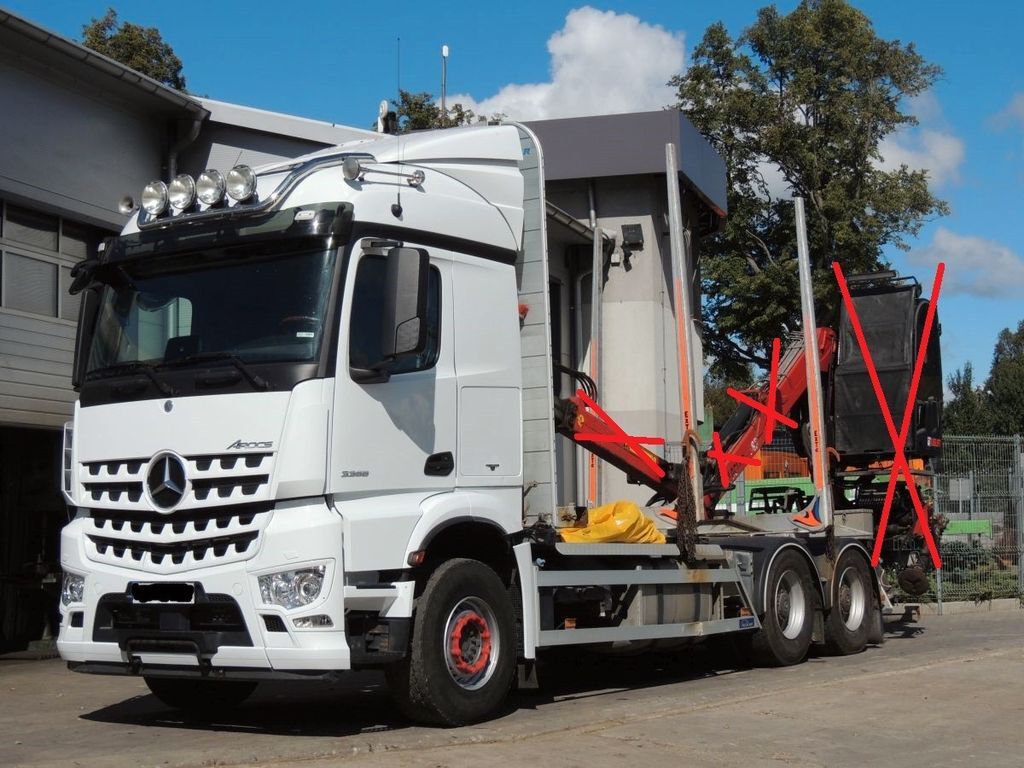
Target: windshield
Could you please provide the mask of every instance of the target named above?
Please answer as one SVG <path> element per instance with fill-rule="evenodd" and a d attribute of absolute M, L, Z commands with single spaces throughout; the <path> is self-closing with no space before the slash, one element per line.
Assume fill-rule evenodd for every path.
<path fill-rule="evenodd" d="M 279 244 L 273 252 L 256 254 L 216 249 L 169 260 L 156 258 L 107 268 L 103 278 L 98 315 L 88 356 L 87 377 L 96 378 L 135 367 L 173 365 L 222 357 L 248 363 L 316 361 L 320 351 L 335 259 L 335 249 L 285 251 Z"/>

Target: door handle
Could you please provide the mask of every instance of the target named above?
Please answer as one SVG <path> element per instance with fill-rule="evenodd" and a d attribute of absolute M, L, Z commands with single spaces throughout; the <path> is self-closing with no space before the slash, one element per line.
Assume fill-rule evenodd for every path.
<path fill-rule="evenodd" d="M 454 469 L 454 460 L 452 452 L 443 452 L 434 454 L 428 457 L 425 463 L 424 474 L 428 476 L 438 476 L 442 477 L 450 475 Z"/>

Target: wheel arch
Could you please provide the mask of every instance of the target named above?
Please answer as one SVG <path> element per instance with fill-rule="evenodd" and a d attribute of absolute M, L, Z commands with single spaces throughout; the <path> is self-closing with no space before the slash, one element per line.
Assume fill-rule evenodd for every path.
<path fill-rule="evenodd" d="M 428 572 L 445 560 L 456 558 L 467 558 L 479 561 L 491 567 L 507 586 L 509 582 L 514 562 L 509 537 L 501 526 L 492 521 L 466 515 L 448 518 L 433 528 L 424 536 L 417 549 L 425 552 L 423 567 Z"/>
<path fill-rule="evenodd" d="M 816 587 L 816 591 L 819 601 L 818 608 L 822 609 L 826 602 L 826 596 L 819 570 L 811 554 L 805 547 L 794 541 L 786 541 L 769 553 L 763 552 L 767 557 L 760 558 L 763 564 L 756 570 L 755 584 L 759 585 L 755 600 L 760 602 L 755 604 L 759 614 L 763 614 L 768 603 L 767 593 L 768 583 L 768 575 L 774 562 L 783 551 L 795 550 L 808 566 L 812 580 Z"/>

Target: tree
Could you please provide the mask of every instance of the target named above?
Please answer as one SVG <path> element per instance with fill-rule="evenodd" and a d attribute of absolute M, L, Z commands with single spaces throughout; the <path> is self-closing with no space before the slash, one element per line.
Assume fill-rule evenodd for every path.
<path fill-rule="evenodd" d="M 476 118 L 472 110 L 464 108 L 460 102 L 447 109 L 447 115 L 442 115 L 441 109 L 434 101 L 433 95 L 428 92 L 414 93 L 400 89 L 398 101 L 392 100 L 398 116 L 399 128 L 402 133 L 415 130 L 454 127 L 471 124 Z"/>
<path fill-rule="evenodd" d="M 994 350 L 992 367 L 985 385 L 984 395 L 987 399 L 987 408 L 989 412 L 989 430 L 996 434 L 1008 435 L 1024 433 L 1024 321 L 1020 321 L 1015 332 L 1007 328 L 1000 332 Z"/>
<path fill-rule="evenodd" d="M 739 408 L 739 403 L 727 393 L 729 386 L 741 391 L 751 387 L 755 381 L 749 366 L 740 366 L 727 379 L 717 375 L 714 365 L 705 378 L 704 385 L 704 400 L 706 408 L 710 409 L 713 415 L 713 428 L 719 431 Z"/>
<path fill-rule="evenodd" d="M 182 63 L 169 44 L 164 41 L 158 29 L 154 27 L 144 27 L 128 22 L 119 22 L 117 12 L 112 8 L 108 8 L 105 15 L 99 19 L 93 18 L 90 23 L 83 26 L 82 44 L 174 89 L 185 91 L 186 85 L 182 70 Z"/>
<path fill-rule="evenodd" d="M 399 101 L 392 100 L 392 104 L 395 108 L 398 116 L 400 130 L 404 132 L 434 128 L 438 126 L 440 119 L 440 107 L 433 102 L 433 95 L 428 92 L 413 93 L 405 90 L 399 90 Z"/>
<path fill-rule="evenodd" d="M 975 385 L 973 379 L 973 365 L 967 361 L 962 368 L 955 371 L 948 379 L 948 387 L 954 397 L 943 408 L 943 431 L 947 434 L 963 435 L 984 434 L 990 431 L 990 415 L 983 390 Z"/>
<path fill-rule="evenodd" d="M 724 158 L 727 167 L 729 212 L 722 232 L 701 242 L 701 264 L 708 336 L 704 343 L 725 375 L 750 362 L 766 367 L 772 338 L 800 326 L 793 204 L 778 198 L 769 182 L 776 176 L 788 191 L 807 200 L 809 240 L 820 323 L 831 321 L 839 302 L 830 266 L 838 259 L 847 274 L 883 268 L 883 249 L 890 245 L 906 249 L 905 237 L 915 235 L 927 218 L 947 213 L 947 205 L 929 192 L 927 172 L 905 167 L 889 171 L 881 168 L 880 142 L 897 129 L 917 123 L 914 117 L 900 110 L 905 99 L 926 91 L 941 73 L 938 67 L 927 63 L 910 44 L 879 39 L 865 15 L 842 0 L 805 0 L 786 16 L 772 6 L 759 10 L 756 22 L 734 41 L 721 23 L 711 25 L 694 51 L 690 68 L 670 81 L 677 90 L 677 104 Z"/>

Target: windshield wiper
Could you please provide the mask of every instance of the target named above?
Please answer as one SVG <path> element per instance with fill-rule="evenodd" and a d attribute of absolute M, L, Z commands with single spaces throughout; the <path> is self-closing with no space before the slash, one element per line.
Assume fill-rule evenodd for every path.
<path fill-rule="evenodd" d="M 100 379 L 129 373 L 140 372 L 146 375 L 161 393 L 167 396 L 173 396 L 175 392 L 174 388 L 159 378 L 156 373 L 156 367 L 152 364 L 140 361 L 131 361 L 111 365 L 89 372 L 86 379 Z"/>
<path fill-rule="evenodd" d="M 252 370 L 250 366 L 234 353 L 226 352 L 209 352 L 192 354 L 163 363 L 160 367 L 177 367 L 195 363 L 224 361 L 233 365 L 250 383 L 253 387 L 263 390 L 271 389 L 270 383 Z"/>

